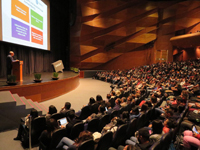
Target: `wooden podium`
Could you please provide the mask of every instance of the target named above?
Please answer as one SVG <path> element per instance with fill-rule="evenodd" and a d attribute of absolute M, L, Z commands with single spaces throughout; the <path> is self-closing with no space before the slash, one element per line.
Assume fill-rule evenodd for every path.
<path fill-rule="evenodd" d="M 17 61 L 12 63 L 13 67 L 13 75 L 17 76 L 16 77 L 16 81 L 23 81 L 23 61 Z"/>

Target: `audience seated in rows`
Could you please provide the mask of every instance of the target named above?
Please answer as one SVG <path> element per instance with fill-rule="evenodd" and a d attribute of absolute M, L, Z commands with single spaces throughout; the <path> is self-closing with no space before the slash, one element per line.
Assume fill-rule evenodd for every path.
<path fill-rule="evenodd" d="M 106 113 L 111 117 L 112 121 L 104 127 L 102 131 L 98 131 L 104 133 L 110 130 L 114 133 L 118 130 L 119 125 L 127 124 L 135 118 L 138 120 L 147 121 L 143 125 L 139 124 L 138 133 L 136 136 L 131 138 L 125 148 L 136 149 L 147 149 L 155 142 L 159 142 L 162 136 L 172 132 L 171 131 L 180 125 L 176 123 L 182 120 L 186 114 L 187 106 L 189 100 L 189 113 L 193 112 L 195 109 L 197 112 L 200 107 L 200 101 L 198 97 L 196 97 L 200 92 L 199 84 L 200 82 L 200 60 L 195 60 L 193 61 L 179 62 L 161 63 L 150 65 L 135 67 L 129 70 L 117 70 L 98 72 L 95 76 L 95 78 L 112 83 L 111 88 L 112 88 L 111 92 L 107 94 L 107 97 L 104 101 L 100 94 L 96 96 L 96 101 L 92 97 L 88 103 L 90 114 L 87 115 L 86 120 L 77 119 L 73 112 L 69 112 L 67 118 L 69 123 L 66 126 L 66 130 L 69 134 L 71 129 L 77 122 L 86 121 L 86 125 L 91 120 L 95 118 L 100 120 Z M 180 131 L 185 135 L 184 137 L 183 144 L 185 148 L 190 148 L 195 145 L 198 148 L 198 144 L 192 144 L 190 141 L 191 139 L 195 141 L 199 140 L 199 135 L 194 135 L 184 129 Z M 57 147 L 69 147 L 73 144 L 76 148 L 81 144 L 81 140 L 78 142 L 70 140 L 67 136 L 60 141 L 60 145 Z M 46 115 L 47 121 L 53 113 L 52 112 L 56 113 L 57 109 L 50 105 L 48 114 Z M 70 109 L 71 104 L 67 103 L 61 110 L 61 113 Z M 56 128 L 52 128 L 52 130 L 48 129 L 48 136 Z M 98 112 L 93 110 L 93 105 L 98 108 Z M 92 133 L 87 132 L 89 137 L 92 138 Z M 149 113 L 151 118 L 145 118 Z M 147 125 L 148 121 L 152 121 L 149 126 Z M 109 110 L 105 111 L 105 106 Z M 115 112 L 115 115 L 112 113 Z"/>

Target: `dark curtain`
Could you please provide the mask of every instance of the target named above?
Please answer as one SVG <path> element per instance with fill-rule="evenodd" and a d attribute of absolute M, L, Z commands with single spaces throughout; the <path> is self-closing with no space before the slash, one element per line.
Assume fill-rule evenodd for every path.
<path fill-rule="evenodd" d="M 5 77 L 6 75 L 6 58 L 9 52 L 10 51 L 14 51 L 16 59 L 23 60 L 23 73 L 24 75 L 39 72 L 52 72 L 53 70 L 51 63 L 52 63 L 58 60 L 62 60 L 66 71 L 67 70 L 69 69 L 69 57 L 70 53 L 69 36 L 69 28 L 70 30 L 69 23 L 69 6 L 68 1 L 62 0 L 51 0 L 50 3 L 50 42 L 51 50 L 49 51 L 42 50 L 24 46 L 17 45 L 9 43 L 4 42 L 0 42 L 0 77 Z"/>

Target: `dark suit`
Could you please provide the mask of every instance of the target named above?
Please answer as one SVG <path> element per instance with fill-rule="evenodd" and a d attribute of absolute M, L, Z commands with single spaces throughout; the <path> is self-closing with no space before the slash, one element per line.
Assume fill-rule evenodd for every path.
<path fill-rule="evenodd" d="M 11 75 L 12 67 L 12 63 L 14 60 L 12 56 L 10 55 L 8 55 L 7 58 L 7 78 L 9 74 L 10 75 Z"/>

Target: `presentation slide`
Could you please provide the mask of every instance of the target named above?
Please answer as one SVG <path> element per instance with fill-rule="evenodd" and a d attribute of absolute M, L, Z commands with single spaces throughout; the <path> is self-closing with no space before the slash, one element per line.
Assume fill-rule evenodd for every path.
<path fill-rule="evenodd" d="M 4 41 L 13 43 L 32 47 L 41 49 L 48 50 L 48 30 L 47 5 L 43 2 L 40 0 L 1 0 L 2 16 L 2 40 Z"/>

